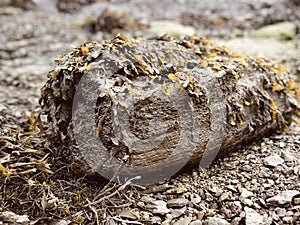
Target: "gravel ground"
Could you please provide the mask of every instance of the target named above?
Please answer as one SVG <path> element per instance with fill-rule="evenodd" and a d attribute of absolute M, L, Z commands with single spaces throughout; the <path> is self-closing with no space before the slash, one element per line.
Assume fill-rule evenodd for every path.
<path fill-rule="evenodd" d="M 273 58 L 289 66 L 296 80 L 300 70 L 299 53 L 300 49 L 299 34 L 290 40 L 254 39 L 248 35 L 249 30 L 258 28 L 263 25 L 283 21 L 292 21 L 297 27 L 299 23 L 297 1 L 233 1 L 237 4 L 220 4 L 216 1 L 209 5 L 207 0 L 201 5 L 191 1 L 187 4 L 178 0 L 177 5 L 165 0 L 166 10 L 161 10 L 137 0 L 129 2 L 122 1 L 127 7 L 120 8 L 115 1 L 100 3 L 91 10 L 91 6 L 86 6 L 80 13 L 78 7 L 74 10 L 61 7 L 61 11 L 78 12 L 71 14 L 41 12 L 41 8 L 27 11 L 13 7 L 0 7 L 0 162 L 1 180 L 3 184 L 0 188 L 0 224 L 28 224 L 29 220 L 35 224 L 97 224 L 97 220 L 101 224 L 209 224 L 300 224 L 300 128 L 293 124 L 289 131 L 266 138 L 214 162 L 207 171 L 192 171 L 186 174 L 180 174 L 162 183 L 146 188 L 130 185 L 117 187 L 110 184 L 102 188 L 81 180 L 72 179 L 72 172 L 65 170 L 59 172 L 60 165 L 53 156 L 50 168 L 59 174 L 59 179 L 55 176 L 46 179 L 37 177 L 42 173 L 38 173 L 33 177 L 26 177 L 28 186 L 29 181 L 39 183 L 41 189 L 52 182 L 63 184 L 64 192 L 49 188 L 47 198 L 40 197 L 32 200 L 32 208 L 27 207 L 26 198 L 22 199 L 17 195 L 7 196 L 7 190 L 15 189 L 21 197 L 23 188 L 16 186 L 15 180 L 4 179 L 4 168 L 8 163 L 7 154 L 16 151 L 17 141 L 12 139 L 9 130 L 16 131 L 20 128 L 28 129 L 28 118 L 24 119 L 25 115 L 39 114 L 39 102 L 40 90 L 46 79 L 47 72 L 53 67 L 56 56 L 88 40 L 108 38 L 120 31 L 129 36 L 141 35 L 147 37 L 156 34 L 150 20 L 164 20 L 160 26 L 170 20 L 182 26 L 175 31 L 181 35 L 188 31 L 187 25 L 191 26 L 196 34 L 206 34 L 213 38 L 215 42 L 226 44 L 233 50 L 250 55 L 261 55 Z M 221 19 L 217 15 L 233 20 L 224 29 L 214 30 L 215 21 Z M 67 201 L 77 192 L 87 199 L 83 205 Z M 41 144 L 31 144 L 36 148 L 40 148 L 51 159 L 51 151 Z M 249 19 L 239 16 L 238 12 L 250 10 Z M 21 163 L 21 157 L 14 153 L 14 160 Z M 207 20 L 201 24 L 197 22 L 204 15 Z M 290 4 L 295 5 L 288 10 L 280 10 Z M 48 202 L 56 197 L 54 207 Z M 245 27 L 236 26 L 237 19 Z M 18 147 L 24 151 L 27 143 Z M 134 16 L 127 13 L 135 9 Z M 18 217 L 8 211 L 23 215 Z M 70 213 L 62 213 L 66 207 Z M 43 144 L 44 138 L 41 134 L 40 139 Z M 43 198 L 50 205 L 46 207 Z M 196 15 L 199 11 L 207 13 Z M 115 10 L 117 13 L 106 13 Z M 165 30 L 170 30 L 166 25 Z M 26 179 L 19 176 L 18 179 Z"/>

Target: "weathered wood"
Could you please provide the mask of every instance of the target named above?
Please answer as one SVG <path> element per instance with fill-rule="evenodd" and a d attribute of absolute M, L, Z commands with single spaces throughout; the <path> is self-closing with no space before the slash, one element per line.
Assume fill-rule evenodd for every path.
<path fill-rule="evenodd" d="M 154 40 L 128 39 L 118 36 L 110 41 L 87 43 L 58 59 L 56 68 L 48 73 L 49 78 L 42 90 L 41 103 L 49 121 L 48 138 L 51 147 L 81 174 L 110 176 L 119 169 L 121 180 L 137 174 L 148 178 L 141 183 L 149 183 L 172 175 L 184 166 L 195 166 L 199 164 L 204 167 L 211 162 L 217 153 L 222 154 L 239 149 L 243 146 L 275 132 L 287 129 L 294 117 L 299 115 L 298 99 L 300 95 L 295 83 L 289 78 L 288 70 L 283 66 L 262 58 L 252 58 L 231 52 L 225 47 L 214 46 L 207 38 L 189 37 L 180 40 L 165 36 Z M 100 140 L 103 145 L 99 147 Z M 118 167 L 123 163 L 123 168 Z M 205 160 L 201 159 L 204 154 Z"/>

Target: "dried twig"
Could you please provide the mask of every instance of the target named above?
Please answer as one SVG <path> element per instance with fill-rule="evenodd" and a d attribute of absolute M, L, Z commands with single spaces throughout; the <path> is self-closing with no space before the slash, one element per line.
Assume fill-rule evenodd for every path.
<path fill-rule="evenodd" d="M 88 206 L 89 208 L 95 215 L 96 224 L 99 225 L 99 219 L 98 214 L 95 208 L 94 208 L 89 200 L 87 200 L 89 204 Z"/>
<path fill-rule="evenodd" d="M 117 190 L 110 194 L 106 196 L 104 196 L 101 198 L 93 202 L 89 203 L 83 206 L 85 207 L 89 207 L 89 206 L 97 204 L 103 201 L 112 197 L 118 193 L 123 190 L 129 185 L 131 185 L 133 180 L 137 180 L 141 178 L 140 176 L 135 176 L 137 177 L 134 177 L 125 182 L 124 184 L 120 186 Z"/>
<path fill-rule="evenodd" d="M 132 224 L 143 224 L 141 222 L 135 221 L 125 220 L 118 218 L 114 217 L 110 217 L 113 219 L 123 223 Z"/>

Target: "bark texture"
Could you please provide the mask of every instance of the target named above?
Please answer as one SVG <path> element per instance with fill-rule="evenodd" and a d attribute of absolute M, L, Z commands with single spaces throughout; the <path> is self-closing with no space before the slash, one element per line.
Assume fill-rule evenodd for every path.
<path fill-rule="evenodd" d="M 290 78 L 287 69 L 281 65 L 263 58 L 252 58 L 231 52 L 225 47 L 213 45 L 207 38 L 189 37 L 181 39 L 163 36 L 154 40 L 127 39 L 118 35 L 112 40 L 108 41 L 87 43 L 56 60 L 58 65 L 48 74 L 49 79 L 42 89 L 41 103 L 49 123 L 48 142 L 58 155 L 68 162 L 79 172 L 90 176 L 99 175 L 100 171 L 108 171 L 118 167 L 121 161 L 126 165 L 127 176 L 133 173 L 138 175 L 159 176 L 162 171 L 180 169 L 184 164 L 186 168 L 199 164 L 203 154 L 208 162 L 214 158 L 216 153 L 221 154 L 237 150 L 250 143 L 275 132 L 287 130 L 294 117 L 299 115 L 298 99 L 299 91 L 295 83 Z M 140 168 L 141 173 L 131 170 L 130 166 Z M 99 151 L 99 142 L 103 143 Z"/>

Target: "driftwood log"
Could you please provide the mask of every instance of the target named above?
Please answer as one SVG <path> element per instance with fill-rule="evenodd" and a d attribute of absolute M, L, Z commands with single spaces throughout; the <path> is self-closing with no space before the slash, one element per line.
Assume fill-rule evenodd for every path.
<path fill-rule="evenodd" d="M 227 48 L 214 45 L 206 38 L 188 37 L 181 39 L 163 36 L 154 40 L 128 39 L 117 35 L 113 40 L 87 43 L 56 60 L 57 65 L 48 75 L 48 80 L 42 89 L 41 104 L 50 124 L 47 131 L 49 144 L 56 152 L 57 156 L 70 163 L 73 169 L 89 176 L 102 176 L 122 181 L 134 176 L 140 175 L 144 184 L 158 181 L 172 175 L 181 169 L 197 166 L 205 167 L 218 155 L 228 153 L 270 134 L 286 130 L 295 117 L 299 116 L 299 109 L 298 105 L 299 93 L 295 83 L 290 78 L 287 69 L 281 65 L 263 58 L 253 58 L 230 52 Z"/>

